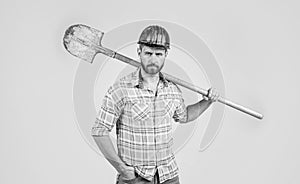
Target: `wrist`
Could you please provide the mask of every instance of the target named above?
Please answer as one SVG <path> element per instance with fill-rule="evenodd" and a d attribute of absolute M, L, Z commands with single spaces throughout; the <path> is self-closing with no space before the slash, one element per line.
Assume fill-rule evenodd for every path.
<path fill-rule="evenodd" d="M 119 168 L 118 166 L 118 171 L 120 174 L 124 174 L 126 172 L 127 168 L 127 167 L 124 163 L 120 163 Z"/>
<path fill-rule="evenodd" d="M 213 100 L 208 98 L 209 97 L 203 97 L 203 99 L 199 102 L 201 103 L 212 104 L 214 101 Z"/>

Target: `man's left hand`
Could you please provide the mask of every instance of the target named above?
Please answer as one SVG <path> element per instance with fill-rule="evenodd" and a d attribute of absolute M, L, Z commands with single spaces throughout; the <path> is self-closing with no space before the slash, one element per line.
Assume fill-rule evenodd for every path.
<path fill-rule="evenodd" d="M 206 97 L 205 95 L 206 99 L 206 100 L 214 102 L 218 100 L 220 96 L 218 92 L 213 88 L 210 88 L 208 91 L 208 93 Z"/>

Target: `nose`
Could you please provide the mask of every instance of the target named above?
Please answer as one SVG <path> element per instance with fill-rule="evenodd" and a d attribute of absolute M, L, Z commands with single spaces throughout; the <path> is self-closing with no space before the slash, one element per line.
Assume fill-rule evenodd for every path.
<path fill-rule="evenodd" d="M 153 63 L 157 63 L 158 61 L 158 56 L 154 54 L 152 54 L 150 58 L 150 61 Z"/>

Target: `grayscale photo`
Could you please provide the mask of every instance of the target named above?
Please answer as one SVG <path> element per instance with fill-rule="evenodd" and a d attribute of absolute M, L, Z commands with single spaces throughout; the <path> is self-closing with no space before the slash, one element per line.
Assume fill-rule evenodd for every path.
<path fill-rule="evenodd" d="M 241 184 L 298 184 L 300 180 L 298 173 L 300 162 L 300 145 L 298 108 L 300 104 L 298 79 L 299 73 L 300 26 L 298 22 L 300 3 L 293 1 L 177 1 L 101 1 L 97 0 L 79 1 L 36 1 L 5 1 L 0 2 L 1 41 L 1 95 L 0 184 L 34 184 L 92 183 L 107 184 L 190 184 L 197 183 L 216 184 L 220 183 Z"/>

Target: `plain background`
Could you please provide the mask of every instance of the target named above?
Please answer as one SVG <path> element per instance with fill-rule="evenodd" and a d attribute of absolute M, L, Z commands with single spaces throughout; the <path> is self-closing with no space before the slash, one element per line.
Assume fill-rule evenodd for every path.
<path fill-rule="evenodd" d="M 255 0 L 242 1 L 238 0 L 218 1 L 135 1 L 78 1 L 74 0 L 60 1 L 17 0 L 13 1 L 4 0 L 0 1 L 0 65 L 0 79 L 1 83 L 0 98 L 0 184 L 37 183 L 56 183 L 115 183 L 115 171 L 107 162 L 88 146 L 82 137 L 75 123 L 72 98 L 72 86 L 77 67 L 79 61 L 69 55 L 62 46 L 62 36 L 66 28 L 73 23 L 83 23 L 100 28 L 106 32 L 122 24 L 145 19 L 155 19 L 177 23 L 191 30 L 202 38 L 215 55 L 223 73 L 226 87 L 226 96 L 256 109 L 264 114 L 265 118 L 260 121 L 233 110 L 226 109 L 222 129 L 213 144 L 204 152 L 197 151 L 200 135 L 196 134 L 177 156 L 181 174 L 181 183 L 198 183 L 215 184 L 219 183 L 296 184 L 300 182 L 300 163 L 299 108 L 300 104 L 299 69 L 300 30 L 299 19 L 299 2 L 290 0 L 261 1 Z"/>

